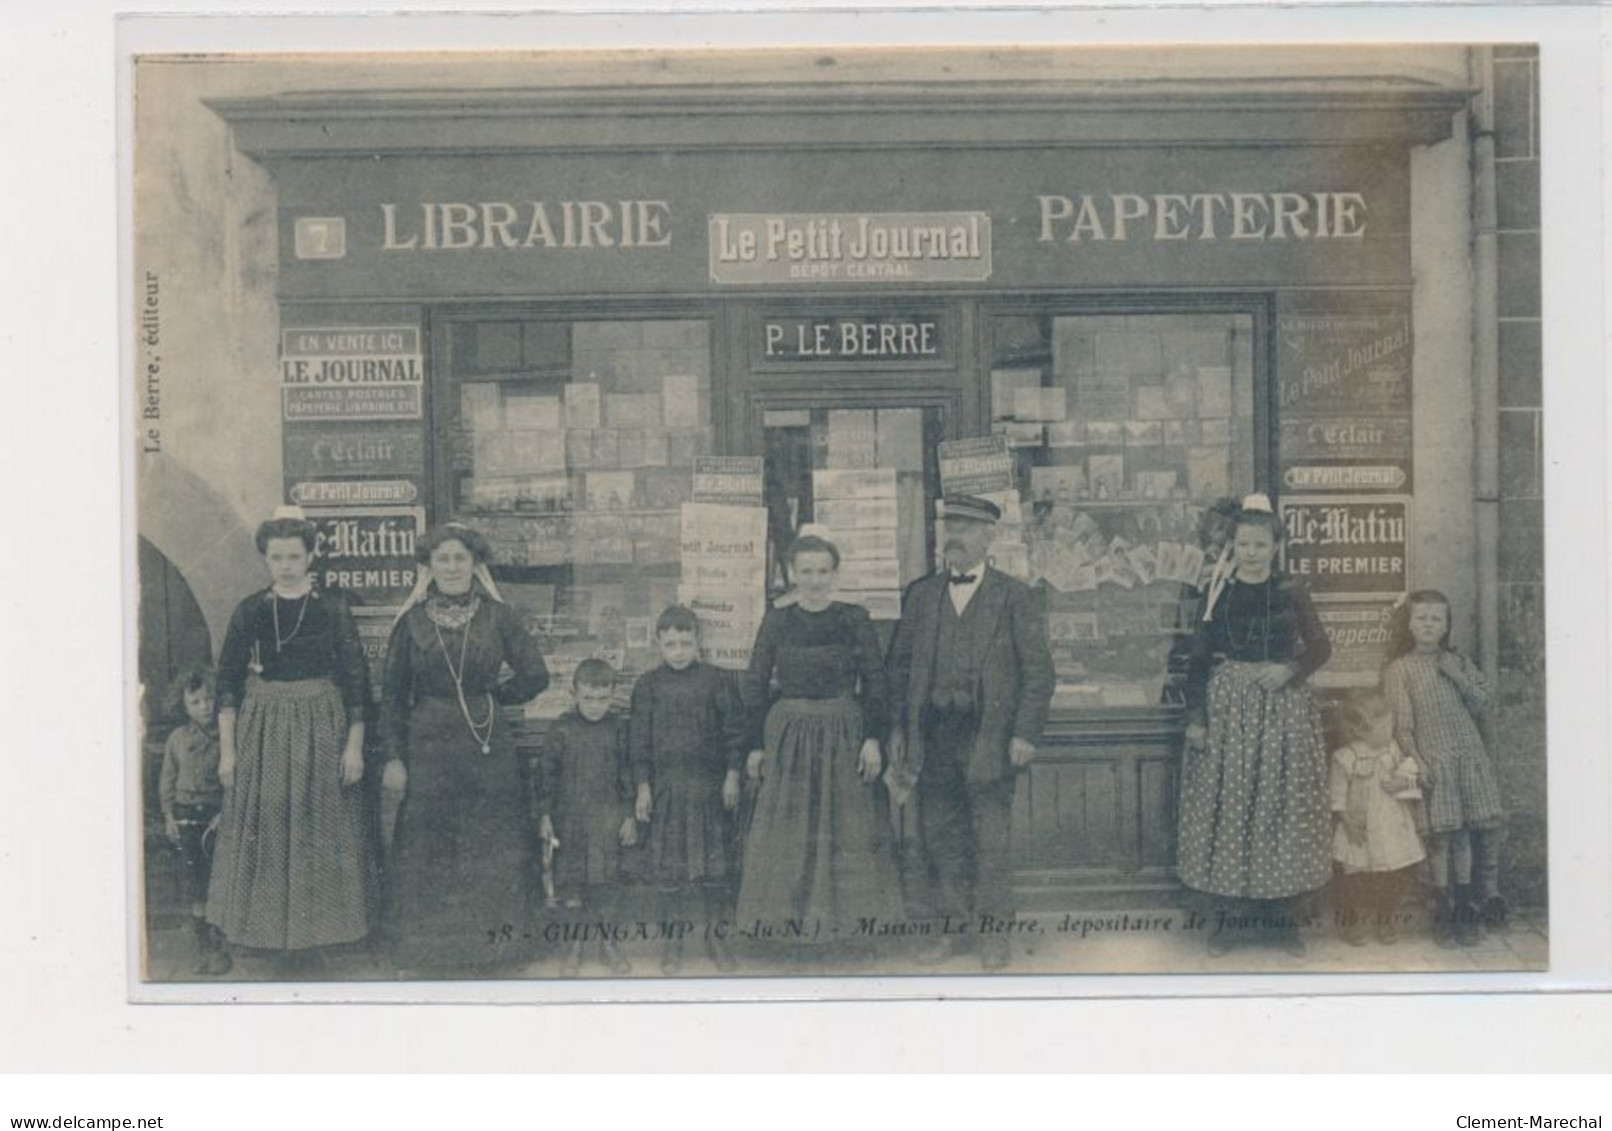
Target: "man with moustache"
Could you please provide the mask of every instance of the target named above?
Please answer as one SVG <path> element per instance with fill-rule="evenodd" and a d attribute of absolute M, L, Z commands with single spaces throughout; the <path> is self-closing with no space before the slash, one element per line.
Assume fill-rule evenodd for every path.
<path fill-rule="evenodd" d="M 908 891 L 933 930 L 916 958 L 927 965 L 944 961 L 959 946 L 978 936 L 980 961 L 985 969 L 1001 969 L 1010 959 L 1008 935 L 978 931 L 987 917 L 998 922 L 1012 917 L 1012 895 L 1007 867 L 1015 775 L 1033 760 L 1055 686 L 1044 609 L 1034 590 L 983 563 L 1001 510 L 988 500 L 957 494 L 944 499 L 944 569 L 909 586 L 888 661 L 892 700 L 891 764 L 886 779 L 895 805 L 916 801 L 916 828 L 919 846 Z M 941 933 L 946 921 L 969 924 L 966 934 Z"/>

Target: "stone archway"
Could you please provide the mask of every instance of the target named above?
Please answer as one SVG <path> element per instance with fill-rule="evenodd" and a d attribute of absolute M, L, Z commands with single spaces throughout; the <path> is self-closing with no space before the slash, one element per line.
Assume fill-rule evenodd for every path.
<path fill-rule="evenodd" d="M 171 563 L 187 584 L 210 634 L 212 654 L 217 655 L 233 608 L 251 589 L 264 583 L 263 567 L 253 541 L 255 524 L 248 524 L 234 507 L 201 478 L 163 459 L 141 469 L 138 482 L 137 534 Z M 143 588 L 148 580 L 142 576 L 140 583 Z"/>
<path fill-rule="evenodd" d="M 162 696 L 176 674 L 193 664 L 210 662 L 213 656 L 212 638 L 207 621 L 184 574 L 148 538 L 139 537 L 137 558 L 140 580 L 138 623 L 138 676 L 149 697 Z M 148 697 L 146 714 L 155 719 L 166 709 L 163 702 Z"/>
<path fill-rule="evenodd" d="M 144 693 L 141 701 L 140 762 L 141 801 L 147 835 L 155 835 L 160 828 L 158 817 L 158 780 L 162 757 L 162 745 L 172 727 L 184 721 L 174 702 L 174 679 L 190 665 L 209 663 L 214 655 L 208 624 L 184 576 L 151 541 L 143 537 L 138 539 L 137 558 L 140 580 L 137 677 Z"/>

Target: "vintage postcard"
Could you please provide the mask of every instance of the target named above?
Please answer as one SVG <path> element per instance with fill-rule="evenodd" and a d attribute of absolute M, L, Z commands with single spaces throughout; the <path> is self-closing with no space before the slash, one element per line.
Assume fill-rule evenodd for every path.
<path fill-rule="evenodd" d="M 353 984 L 402 996 L 430 984 L 609 987 L 618 996 L 666 996 L 686 979 L 833 979 L 840 995 L 899 979 L 1077 975 L 1435 975 L 1549 970 L 1541 345 L 1539 53 L 1530 43 L 1420 45 L 410 54 L 137 54 L 133 59 L 132 359 L 139 717 L 133 722 L 136 992 L 222 998 L 257 984 Z"/>

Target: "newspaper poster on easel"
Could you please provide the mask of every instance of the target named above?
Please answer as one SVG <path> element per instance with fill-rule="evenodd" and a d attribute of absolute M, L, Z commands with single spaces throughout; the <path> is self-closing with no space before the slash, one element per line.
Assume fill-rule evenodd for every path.
<path fill-rule="evenodd" d="M 682 571 L 677 600 L 696 613 L 701 623 L 701 642 L 706 658 L 714 666 L 738 670 L 745 669 L 765 610 L 766 514 L 764 507 L 694 502 L 681 505 Z"/>

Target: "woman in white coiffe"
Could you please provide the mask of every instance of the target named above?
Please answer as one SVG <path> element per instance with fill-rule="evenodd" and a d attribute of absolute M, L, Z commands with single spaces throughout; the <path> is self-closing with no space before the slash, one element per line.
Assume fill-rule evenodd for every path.
<path fill-rule="evenodd" d="M 488 569 L 492 549 L 484 537 L 467 526 L 451 522 L 426 533 L 416 545 L 421 581 L 398 616 L 390 639 L 381 704 L 381 725 L 388 758 L 383 774 L 383 794 L 401 798 L 387 864 L 388 934 L 399 967 L 425 972 L 486 971 L 520 964 L 529 957 L 534 848 L 527 793 L 515 747 L 515 735 L 502 709 L 531 700 L 548 685 L 548 673 L 539 649 L 517 614 L 504 603 Z"/>
<path fill-rule="evenodd" d="M 1303 583 L 1274 566 L 1283 530 L 1268 497 L 1250 494 L 1234 517 L 1234 535 L 1210 579 L 1189 662 L 1187 688 L 1188 719 L 1180 780 L 1179 878 L 1186 886 L 1217 898 L 1208 936 L 1210 954 L 1223 954 L 1235 941 L 1264 935 L 1296 956 L 1304 953 L 1301 898 L 1325 886 L 1331 874 L 1331 823 L 1327 757 L 1317 705 L 1305 681 L 1330 658 L 1331 645 Z"/>

